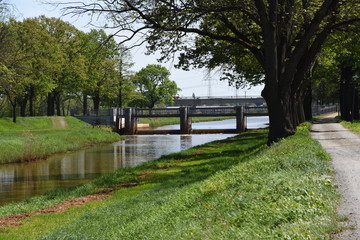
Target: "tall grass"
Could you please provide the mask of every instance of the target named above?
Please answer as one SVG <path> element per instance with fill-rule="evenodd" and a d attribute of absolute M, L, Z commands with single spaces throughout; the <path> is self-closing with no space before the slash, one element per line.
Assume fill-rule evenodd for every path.
<path fill-rule="evenodd" d="M 80 208 L 73 209 L 64 214 L 40 215 L 27 220 L 19 228 L 8 228 L 0 230 L 0 238 L 5 236 L 9 239 L 22 239 L 22 235 L 29 239 L 328 239 L 330 232 L 338 230 L 335 223 L 335 209 L 338 198 L 332 180 L 328 156 L 317 142 L 309 139 L 309 126 L 303 126 L 298 129 L 297 134 L 282 141 L 269 148 L 265 147 L 266 131 L 248 132 L 234 138 L 215 142 L 193 148 L 183 152 L 163 157 L 158 160 L 144 164 L 133 169 L 123 169 L 103 177 L 89 184 L 60 193 L 56 192 L 42 197 L 43 205 L 61 197 L 92 192 L 97 188 L 113 186 L 120 182 L 135 181 L 139 182 L 140 186 L 118 190 L 110 199 L 97 203 L 92 203 Z M 27 205 L 40 207 L 40 197 L 18 206 L 25 210 Z M 0 212 L 17 212 L 15 205 L 0 207 Z"/>
<path fill-rule="evenodd" d="M 16 124 L 11 122 L 10 119 L 0 119 L 0 163 L 4 163 L 28 161 L 35 159 L 42 158 L 55 153 L 68 151 L 80 148 L 90 144 L 105 142 L 113 142 L 119 139 L 119 135 L 96 128 L 94 128 L 72 117 L 67 117 L 63 120 L 66 122 L 66 128 L 62 129 L 57 126 L 53 126 L 53 119 L 46 117 L 34 117 L 32 118 L 19 118 Z"/>

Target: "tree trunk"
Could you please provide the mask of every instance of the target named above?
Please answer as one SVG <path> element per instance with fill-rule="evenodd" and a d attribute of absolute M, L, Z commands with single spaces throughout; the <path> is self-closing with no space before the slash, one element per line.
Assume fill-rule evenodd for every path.
<path fill-rule="evenodd" d="M 294 134 L 294 129 L 291 123 L 291 114 L 289 106 L 289 99 L 284 98 L 280 99 L 277 89 L 275 88 L 270 89 L 267 85 L 262 92 L 262 96 L 263 96 L 267 104 L 269 116 L 269 124 L 270 122 L 268 141 L 268 145 L 270 145 L 274 142 L 277 142 L 283 138 Z"/>
<path fill-rule="evenodd" d="M 305 113 L 304 108 L 303 100 L 300 96 L 296 103 L 297 112 L 298 120 L 298 124 L 295 126 L 297 126 L 302 123 L 306 121 Z"/>
<path fill-rule="evenodd" d="M 309 85 L 306 91 L 303 102 L 305 118 L 305 121 L 310 121 L 312 118 L 312 89 L 311 85 Z"/>
<path fill-rule="evenodd" d="M 83 115 L 86 116 L 87 114 L 88 104 L 88 100 L 87 102 L 88 98 L 87 94 L 83 93 Z"/>
<path fill-rule="evenodd" d="M 25 96 L 19 100 L 20 111 L 20 115 L 21 117 L 25 117 L 26 115 L 26 110 L 28 99 L 28 94 L 25 94 Z"/>
<path fill-rule="evenodd" d="M 352 67 L 342 66 L 341 69 L 340 91 L 340 103 L 341 119 L 346 121 L 350 121 L 352 120 L 354 116 L 353 112 L 354 106 L 353 106 L 355 98 L 354 99 L 355 91 L 354 86 L 352 83 L 353 72 L 351 68 Z"/>
<path fill-rule="evenodd" d="M 17 108 L 16 100 L 14 100 L 14 102 L 12 104 L 12 120 L 15 124 L 17 120 L 16 111 L 16 106 Z"/>
<path fill-rule="evenodd" d="M 93 97 L 94 111 L 98 114 L 100 103 L 100 93 L 98 92 L 96 92 Z"/>
<path fill-rule="evenodd" d="M 357 89 L 356 88 L 355 84 L 354 83 L 353 90 L 353 101 L 352 112 L 353 120 L 359 120 L 359 93 Z"/>
<path fill-rule="evenodd" d="M 120 76 L 119 86 L 118 99 L 118 107 L 121 108 L 123 107 L 122 94 L 123 82 L 121 78 L 123 76 Z"/>
<path fill-rule="evenodd" d="M 53 94 L 55 95 L 56 110 L 57 116 L 61 116 L 62 115 L 61 112 L 61 97 L 59 93 L 57 92 Z"/>
<path fill-rule="evenodd" d="M 66 116 L 65 104 L 67 104 L 63 101 L 61 105 L 62 111 L 62 116 Z"/>
<path fill-rule="evenodd" d="M 54 116 L 55 114 L 55 100 L 53 94 L 54 93 L 48 93 L 47 100 L 47 116 Z"/>
<path fill-rule="evenodd" d="M 29 112 L 31 117 L 34 116 L 34 106 L 33 102 L 34 102 L 35 89 L 33 85 L 31 85 L 29 89 Z"/>

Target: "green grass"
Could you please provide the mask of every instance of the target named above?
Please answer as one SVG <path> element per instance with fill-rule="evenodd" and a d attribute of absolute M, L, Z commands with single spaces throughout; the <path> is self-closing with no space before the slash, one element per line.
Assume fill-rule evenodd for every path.
<path fill-rule="evenodd" d="M 102 130 L 97 128 L 93 128 L 89 125 L 74 118 L 70 117 L 64 118 L 66 127 L 62 130 L 60 122 L 61 118 L 51 117 L 33 117 L 29 118 L 18 118 L 17 123 L 12 123 L 9 118 L 4 118 L 0 119 L 0 163 L 5 163 L 27 161 L 42 158 L 55 153 L 64 152 L 81 148 L 90 144 L 105 142 L 113 142 L 119 139 L 119 135 L 111 132 Z"/>
<path fill-rule="evenodd" d="M 39 209 L 67 198 L 92 193 L 97 188 L 115 185 L 120 182 L 137 181 L 140 185 L 135 187 L 119 189 L 112 197 L 101 202 L 91 203 L 79 208 L 74 208 L 62 214 L 46 214 L 26 219 L 21 227 L 0 229 L 0 239 L 328 239 L 331 232 L 337 231 L 335 211 L 338 199 L 332 180 L 329 164 L 330 158 L 322 149 L 319 143 L 309 138 L 309 125 L 299 127 L 297 134 L 276 144 L 270 148 L 266 147 L 266 130 L 247 132 L 236 137 L 199 146 L 177 154 L 172 154 L 131 169 L 122 169 L 112 174 L 106 175 L 91 183 L 70 189 L 60 190 L 19 203 L 7 205 L 0 208 L 0 216 Z"/>
<path fill-rule="evenodd" d="M 348 121 L 344 121 L 340 120 L 340 123 L 345 127 L 358 134 L 360 134 L 360 120 L 355 120 L 352 122 Z"/>
<path fill-rule="evenodd" d="M 180 118 L 142 118 L 138 121 L 140 121 L 140 123 L 146 123 L 150 125 L 150 127 L 154 127 L 152 128 L 168 125 L 180 124 Z M 235 117 L 193 117 L 192 120 L 193 123 L 199 122 L 218 121 L 229 119 L 233 119 Z"/>

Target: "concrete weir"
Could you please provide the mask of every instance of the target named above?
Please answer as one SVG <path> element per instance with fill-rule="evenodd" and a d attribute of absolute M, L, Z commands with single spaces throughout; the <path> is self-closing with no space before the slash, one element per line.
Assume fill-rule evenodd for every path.
<path fill-rule="evenodd" d="M 194 134 L 217 133 L 238 133 L 246 131 L 246 116 L 267 116 L 267 109 L 263 107 L 261 108 L 251 108 L 257 111 L 249 113 L 244 106 L 237 106 L 235 107 L 211 107 L 193 108 L 187 107 L 152 109 L 143 109 L 131 108 L 117 109 L 116 120 L 116 129 L 119 133 L 129 135 L 171 134 Z M 192 129 L 192 117 L 219 117 L 221 116 L 232 116 L 236 117 L 236 128 L 232 129 Z M 137 124 L 137 120 L 140 118 L 155 118 L 158 117 L 180 117 L 180 130 L 146 130 L 138 129 Z"/>

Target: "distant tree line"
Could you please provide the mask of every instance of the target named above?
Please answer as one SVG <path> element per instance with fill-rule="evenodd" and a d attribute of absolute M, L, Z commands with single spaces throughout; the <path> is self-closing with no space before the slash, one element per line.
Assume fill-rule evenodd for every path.
<path fill-rule="evenodd" d="M 60 116 L 69 114 L 70 109 L 76 109 L 85 113 L 88 108 L 92 108 L 96 110 L 103 108 L 132 106 L 151 107 L 158 101 L 171 101 L 172 97 L 176 95 L 178 89 L 175 82 L 169 80 L 169 73 L 167 69 L 159 65 L 150 65 L 144 69 L 151 69 L 145 74 L 154 76 L 149 78 L 143 77 L 143 73 L 134 75 L 130 70 L 132 64 L 129 52 L 121 45 L 117 43 L 102 30 L 92 30 L 86 33 L 77 29 L 70 24 L 59 19 L 42 16 L 21 21 L 11 19 L 7 20 L 3 19 L 0 23 L 0 116 L 7 116 L 12 115 L 14 122 L 17 115 L 24 116 L 46 115 L 51 116 L 56 115 Z M 158 81 L 150 86 L 149 83 L 140 83 L 144 81 Z M 147 84 L 153 89 L 150 90 L 143 84 Z"/>

